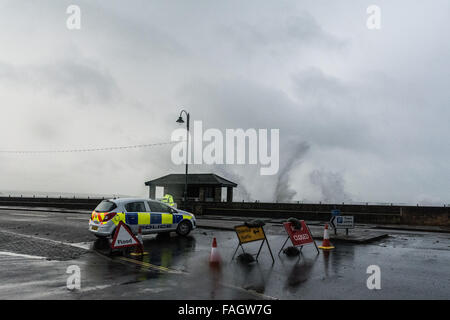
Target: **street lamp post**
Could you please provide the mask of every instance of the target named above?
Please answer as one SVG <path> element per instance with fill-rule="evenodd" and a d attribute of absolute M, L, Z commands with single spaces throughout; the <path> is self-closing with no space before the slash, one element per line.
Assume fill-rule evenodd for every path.
<path fill-rule="evenodd" d="M 188 176 L 188 172 L 189 152 L 189 130 L 190 118 L 190 114 L 183 109 L 180 113 L 179 117 L 176 122 L 183 125 L 184 121 L 182 115 L 184 112 L 186 116 L 187 139 L 186 137 L 186 155 L 185 174 L 185 179 L 184 198 L 184 202 L 185 204 L 187 200 L 187 196 Z"/>

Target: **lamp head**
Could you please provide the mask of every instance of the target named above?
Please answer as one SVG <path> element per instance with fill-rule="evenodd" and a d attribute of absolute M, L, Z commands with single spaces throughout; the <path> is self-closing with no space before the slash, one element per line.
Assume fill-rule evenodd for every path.
<path fill-rule="evenodd" d="M 183 124 L 184 122 L 183 118 L 180 116 L 179 116 L 178 120 L 176 122 L 180 124 Z"/>

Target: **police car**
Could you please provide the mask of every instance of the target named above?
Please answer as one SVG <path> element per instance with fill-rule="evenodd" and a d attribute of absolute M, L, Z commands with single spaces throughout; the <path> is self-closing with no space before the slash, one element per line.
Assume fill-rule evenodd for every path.
<path fill-rule="evenodd" d="M 95 209 L 92 213 L 89 223 L 89 230 L 98 237 L 107 237 L 113 235 L 119 222 L 122 221 L 130 228 L 133 233 L 137 234 L 140 226 L 143 234 L 148 234 L 174 231 L 180 235 L 185 236 L 189 234 L 191 230 L 196 229 L 196 221 L 194 215 L 183 210 L 177 209 L 155 200 L 139 198 L 116 198 L 102 201 Z"/>

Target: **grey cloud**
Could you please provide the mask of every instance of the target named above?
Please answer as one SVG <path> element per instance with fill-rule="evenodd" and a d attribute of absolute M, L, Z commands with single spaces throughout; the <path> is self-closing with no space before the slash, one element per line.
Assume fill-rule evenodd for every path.
<path fill-rule="evenodd" d="M 170 20 L 153 19 L 156 9 L 151 2 L 142 2 L 140 12 L 134 15 L 124 14 L 120 4 L 111 4 L 93 3 L 90 1 L 83 1 L 82 7 L 85 15 L 85 23 L 84 28 L 87 38 L 96 41 L 100 44 L 99 49 L 106 54 L 113 53 L 114 57 L 120 56 L 123 59 L 134 61 L 140 61 L 144 60 L 148 63 L 168 63 L 179 57 L 187 56 L 188 52 L 187 47 L 183 45 L 181 41 L 165 30 L 170 31 Z M 109 37 L 104 35 L 113 35 L 114 41 Z"/>
<path fill-rule="evenodd" d="M 343 148 L 347 149 L 368 151 L 372 150 L 371 140 L 372 128 L 370 118 L 365 113 L 368 104 L 370 104 L 370 95 L 364 99 L 354 93 L 359 91 L 357 86 L 345 82 L 335 77 L 327 75 L 321 70 L 317 68 L 309 68 L 297 73 L 293 76 L 294 92 L 297 98 L 299 119 L 298 117 L 298 128 L 302 135 L 311 142 L 322 146 Z"/>
<path fill-rule="evenodd" d="M 217 28 L 218 35 L 234 44 L 233 48 L 238 52 L 242 51 L 256 55 L 265 54 L 273 55 L 274 54 L 286 56 L 294 55 L 299 53 L 303 50 L 315 50 L 319 49 L 334 50 L 340 50 L 344 48 L 348 45 L 348 41 L 340 38 L 324 30 L 317 22 L 312 15 L 306 12 L 301 12 L 295 15 L 290 15 L 282 20 L 278 20 L 267 18 L 262 18 L 257 22 L 238 21 L 231 26 L 223 25 Z"/>
<path fill-rule="evenodd" d="M 189 107 L 192 113 L 194 119 L 206 118 L 207 122 L 204 124 L 212 127 L 225 128 L 251 127 L 256 128 L 275 128 L 284 127 L 293 121 L 287 116 L 295 107 L 291 100 L 281 91 L 248 79 L 240 78 L 236 77 L 231 79 L 220 81 L 209 82 L 204 79 L 195 78 L 191 83 L 180 88 L 179 94 Z M 235 116 L 239 113 L 239 117 Z"/>
<path fill-rule="evenodd" d="M 329 6 L 318 2 L 278 1 L 259 1 L 195 1 L 142 1 L 122 2 L 79 1 L 82 11 L 82 31 L 69 32 L 65 27 L 66 7 L 71 1 L 44 1 L 39 3 L 10 1 L 3 8 L 0 60 L 1 109 L 10 119 L 0 129 L 0 135 L 11 137 L 1 144 L 5 147 L 35 146 L 41 148 L 127 144 L 168 140 L 181 105 L 188 108 L 193 119 L 202 120 L 205 128 L 280 128 L 281 140 L 280 160 L 283 164 L 279 176 L 261 178 L 252 167 L 227 167 L 224 173 L 237 180 L 244 189 L 242 197 L 272 201 L 277 190 L 282 195 L 323 199 L 370 201 L 416 201 L 423 194 L 423 201 L 444 201 L 449 195 L 448 138 L 449 132 L 448 43 L 439 40 L 448 28 L 447 5 L 443 1 L 423 4 L 433 22 L 394 18 L 408 6 L 408 17 L 422 17 L 422 12 L 404 2 L 383 2 L 391 17 L 380 32 L 366 31 L 364 5 L 342 4 Z M 63 187 L 96 192 L 147 193 L 142 181 L 172 172 L 183 172 L 183 167 L 173 165 L 170 160 L 170 146 L 133 152 L 97 154 L 86 158 L 74 155 L 70 158 L 2 158 L 2 190 L 26 188 L 32 178 L 34 187 L 49 190 Z M 296 159 L 293 146 L 306 142 L 310 148 Z M 191 166 L 192 172 L 221 170 L 222 168 Z M 104 184 L 92 185 L 93 175 Z M 99 167 L 105 160 L 112 164 Z"/>
<path fill-rule="evenodd" d="M 32 125 L 33 131 L 36 135 L 40 137 L 41 140 L 46 141 L 50 141 L 56 139 L 57 136 L 62 128 L 62 127 L 57 124 L 54 124 L 50 122 L 43 121 L 37 122 L 39 121 L 35 121 Z"/>
<path fill-rule="evenodd" d="M 103 103 L 118 99 L 119 95 L 119 90 L 117 84 L 109 73 L 87 64 L 67 61 L 61 61 L 50 64 L 36 65 L 22 65 L 18 66 L 5 63 L 0 63 L 0 81 L 9 84 L 13 84 L 22 89 L 26 85 L 32 90 L 45 90 L 57 96 L 67 96 L 78 101 L 80 105 L 99 102 Z"/>

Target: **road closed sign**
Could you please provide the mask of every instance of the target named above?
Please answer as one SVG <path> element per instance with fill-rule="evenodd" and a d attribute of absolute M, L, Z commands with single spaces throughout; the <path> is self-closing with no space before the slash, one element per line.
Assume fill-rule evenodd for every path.
<path fill-rule="evenodd" d="M 138 240 L 128 227 L 121 221 L 120 221 L 118 225 L 111 244 L 111 248 L 116 249 L 135 246 L 139 246 L 140 244 L 139 240 Z"/>
<path fill-rule="evenodd" d="M 297 226 L 291 222 L 284 222 L 283 225 L 288 235 L 286 239 L 278 253 L 279 254 L 281 253 L 287 242 L 290 239 L 294 247 L 300 247 L 300 251 L 304 245 L 313 243 L 318 253 L 319 251 L 310 231 L 307 225 L 304 220 L 298 220 Z"/>
<path fill-rule="evenodd" d="M 295 229 L 294 225 L 290 222 L 284 222 L 283 224 L 285 229 L 288 234 L 291 241 L 294 246 L 301 246 L 309 243 L 313 243 L 314 242 L 312 237 L 306 224 L 303 220 L 300 221 L 301 225 L 301 229 Z"/>

